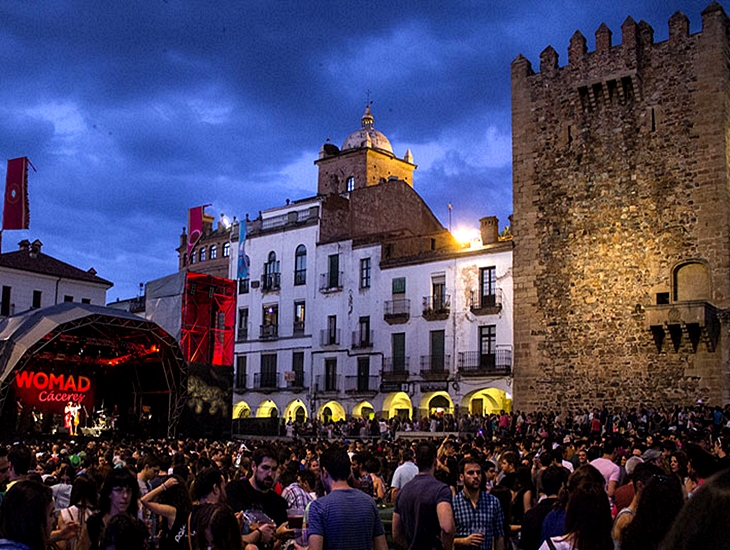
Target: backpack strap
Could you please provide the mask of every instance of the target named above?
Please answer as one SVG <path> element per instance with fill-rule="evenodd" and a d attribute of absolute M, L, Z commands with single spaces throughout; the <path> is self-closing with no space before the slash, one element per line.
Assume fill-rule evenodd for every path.
<path fill-rule="evenodd" d="M 551 538 L 548 537 L 546 540 L 547 543 L 550 548 L 550 550 L 557 550 L 554 543 Z"/>

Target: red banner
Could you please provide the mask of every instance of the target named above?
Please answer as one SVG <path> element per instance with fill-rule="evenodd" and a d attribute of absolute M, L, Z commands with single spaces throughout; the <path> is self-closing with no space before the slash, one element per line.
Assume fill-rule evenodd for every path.
<path fill-rule="evenodd" d="M 28 161 L 27 157 L 22 157 L 8 160 L 2 226 L 2 230 L 17 230 L 29 228 L 29 207 L 27 183 L 28 171 Z"/>
<path fill-rule="evenodd" d="M 207 205 L 191 208 L 189 209 L 188 220 L 188 240 L 187 242 L 188 256 L 190 256 L 192 250 L 202 235 L 203 227 L 203 220 L 204 210 Z"/>

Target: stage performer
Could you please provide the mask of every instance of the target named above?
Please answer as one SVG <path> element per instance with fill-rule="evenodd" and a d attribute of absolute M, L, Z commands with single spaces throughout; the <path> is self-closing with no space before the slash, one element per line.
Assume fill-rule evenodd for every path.
<path fill-rule="evenodd" d="M 64 412 L 64 428 L 68 430 L 68 435 L 73 435 L 73 424 L 74 420 L 73 416 L 73 404 L 70 400 L 66 406 L 65 405 Z"/>

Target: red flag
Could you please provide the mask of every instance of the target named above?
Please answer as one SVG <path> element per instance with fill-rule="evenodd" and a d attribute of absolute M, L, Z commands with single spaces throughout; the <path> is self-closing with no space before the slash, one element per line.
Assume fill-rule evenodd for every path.
<path fill-rule="evenodd" d="M 192 250 L 202 235 L 203 227 L 203 220 L 204 210 L 206 205 L 189 208 L 188 221 L 188 242 L 187 240 L 188 255 L 189 257 Z"/>
<path fill-rule="evenodd" d="M 28 170 L 28 157 L 20 157 L 8 161 L 2 225 L 2 230 L 17 230 L 29 228 L 29 205 L 27 188 Z"/>

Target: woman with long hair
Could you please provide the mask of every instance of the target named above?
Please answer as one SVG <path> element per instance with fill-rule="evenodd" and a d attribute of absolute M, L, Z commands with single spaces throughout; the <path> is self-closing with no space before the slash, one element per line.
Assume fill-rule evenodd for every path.
<path fill-rule="evenodd" d="M 24 480 L 16 482 L 7 492 L 0 508 L 0 550 L 45 550 L 50 543 L 51 533 L 54 517 L 54 508 L 51 488 L 35 481 Z"/>
<path fill-rule="evenodd" d="M 183 550 L 187 543 L 185 535 L 187 519 L 192 507 L 192 501 L 187 487 L 182 479 L 176 476 L 170 476 L 160 485 L 143 496 L 141 500 L 142 505 L 153 513 L 163 518 L 162 532 L 159 543 L 160 550 Z"/>
<path fill-rule="evenodd" d="M 621 550 L 657 550 L 661 541 L 672 525 L 684 503 L 684 498 L 681 485 L 678 477 L 674 475 L 654 475 L 640 491 L 635 517 L 625 528 L 621 536 Z"/>
<path fill-rule="evenodd" d="M 566 510 L 565 525 L 566 535 L 549 538 L 540 546 L 540 550 L 613 550 L 614 545 L 611 536 L 612 518 L 608 498 L 604 489 L 593 484 L 583 484 L 571 493 Z"/>
<path fill-rule="evenodd" d="M 91 478 L 85 475 L 80 475 L 73 482 L 70 498 L 70 506 L 61 510 L 59 515 L 57 529 L 62 530 L 69 524 L 76 523 L 79 527 L 79 535 L 67 541 L 58 541 L 59 550 L 88 550 L 90 545 L 86 528 L 86 522 L 96 509 L 98 498 L 96 483 Z"/>
<path fill-rule="evenodd" d="M 728 509 L 730 509 L 730 470 L 725 470 L 708 479 L 694 494 L 688 501 L 677 516 L 669 532 L 661 545 L 662 550 L 727 550 L 730 539 L 730 522 L 728 522 Z"/>
<path fill-rule="evenodd" d="M 140 489 L 136 478 L 132 472 L 125 468 L 114 468 L 108 473 L 101 490 L 99 500 L 99 511 L 90 516 L 86 524 L 90 543 L 90 550 L 99 550 L 101 544 L 104 539 L 105 530 L 112 518 L 119 514 L 127 514 L 135 521 L 141 523 L 137 518 Z"/>

